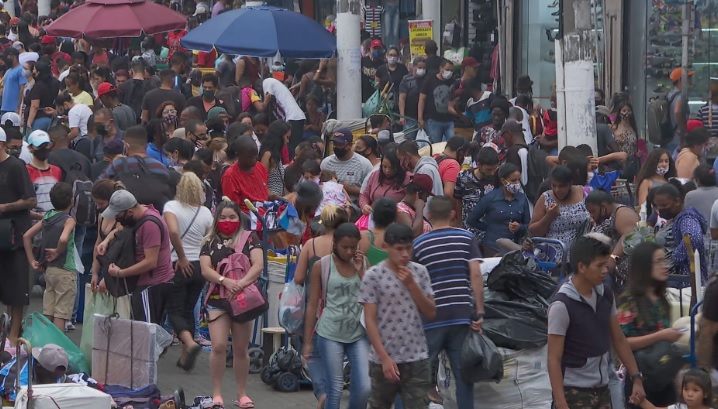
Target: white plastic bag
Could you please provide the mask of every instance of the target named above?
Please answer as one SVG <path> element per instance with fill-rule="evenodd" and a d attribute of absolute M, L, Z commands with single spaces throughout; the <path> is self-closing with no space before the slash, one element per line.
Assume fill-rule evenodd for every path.
<path fill-rule="evenodd" d="M 420 148 L 424 146 L 421 144 L 425 144 L 430 146 L 432 143 L 425 129 L 419 129 L 417 132 L 415 140 Z"/>
<path fill-rule="evenodd" d="M 280 302 L 278 316 L 280 326 L 284 328 L 291 333 L 300 333 L 303 326 L 305 311 L 305 288 L 296 284 L 293 282 L 286 283 L 280 297 Z"/>

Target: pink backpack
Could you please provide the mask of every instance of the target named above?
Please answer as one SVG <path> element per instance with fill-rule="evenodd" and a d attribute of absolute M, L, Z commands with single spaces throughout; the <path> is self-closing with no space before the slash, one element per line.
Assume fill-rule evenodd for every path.
<path fill-rule="evenodd" d="M 205 300 L 205 305 L 209 300 L 210 296 L 219 285 L 219 300 L 211 300 L 211 304 L 226 311 L 231 317 L 233 321 L 243 323 L 248 322 L 260 316 L 268 310 L 269 306 L 266 295 L 260 289 L 256 282 L 246 286 L 241 292 L 229 298 L 225 287 L 214 283 L 210 283 Z M 251 264 L 249 259 L 242 251 L 248 240 L 252 232 L 250 231 L 244 231 L 240 236 L 233 254 L 221 261 L 216 268 L 217 272 L 228 279 L 239 280 L 245 277 L 250 268 Z"/>

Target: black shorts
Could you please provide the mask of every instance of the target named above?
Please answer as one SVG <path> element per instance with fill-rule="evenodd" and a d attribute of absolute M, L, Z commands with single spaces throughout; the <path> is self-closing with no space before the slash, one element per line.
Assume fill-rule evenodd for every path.
<path fill-rule="evenodd" d="M 137 287 L 133 292 L 131 299 L 131 304 L 133 320 L 149 322 L 162 325 L 164 321 L 166 311 L 167 303 L 172 292 L 174 285 L 172 281 L 164 283 L 148 286 Z"/>
<path fill-rule="evenodd" d="M 6 251 L 0 252 L 0 302 L 7 306 L 18 307 L 29 305 L 29 264 L 24 249 L 21 248 L 13 251 Z"/>
<path fill-rule="evenodd" d="M 708 320 L 714 322 L 718 322 L 718 275 L 714 275 L 708 279 L 709 281 L 706 287 L 704 295 L 703 310 L 703 317 Z"/>

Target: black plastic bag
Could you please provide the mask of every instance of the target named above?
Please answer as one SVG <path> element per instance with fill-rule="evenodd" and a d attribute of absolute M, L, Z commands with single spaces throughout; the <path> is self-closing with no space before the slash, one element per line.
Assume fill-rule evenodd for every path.
<path fill-rule="evenodd" d="M 503 359 L 496 346 L 489 338 L 477 332 L 472 331 L 466 337 L 461 350 L 461 360 L 460 373 L 463 380 L 474 383 L 484 381 L 493 380 L 497 382 L 501 380 L 503 376 Z"/>
<path fill-rule="evenodd" d="M 490 297 L 490 301 L 485 301 L 485 314 L 483 326 L 484 334 L 490 338 L 498 347 L 516 350 L 539 348 L 547 343 L 547 320 L 548 302 L 537 295 L 527 299 L 508 301 L 501 300 L 497 297 Z"/>
<path fill-rule="evenodd" d="M 492 270 L 487 279 L 487 287 L 494 291 L 499 291 L 507 294 L 512 299 L 527 299 L 537 295 L 547 299 L 553 295 L 557 286 L 556 282 L 551 278 L 550 274 L 541 270 L 534 259 L 525 257 L 522 252 L 517 250 L 504 255 L 498 265 Z"/>

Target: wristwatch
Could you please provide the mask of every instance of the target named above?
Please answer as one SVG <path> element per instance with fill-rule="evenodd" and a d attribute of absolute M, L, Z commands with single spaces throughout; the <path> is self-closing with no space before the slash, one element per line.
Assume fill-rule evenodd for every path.
<path fill-rule="evenodd" d="M 644 378 L 644 377 L 642 373 L 643 372 L 637 372 L 639 373 L 629 375 L 629 377 L 631 380 L 640 379 L 642 382 Z"/>
<path fill-rule="evenodd" d="M 226 277 L 224 276 L 220 276 L 219 281 L 218 279 L 218 284 L 221 285 L 222 285 L 224 280 L 225 280 Z"/>
<path fill-rule="evenodd" d="M 484 313 L 474 313 L 472 316 L 472 321 L 478 321 L 483 319 L 485 315 Z"/>
<path fill-rule="evenodd" d="M 610 257 L 611 258 L 615 261 L 614 262 L 618 263 L 620 258 L 621 257 L 615 254 L 611 254 Z"/>

